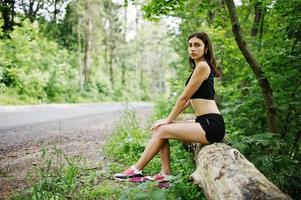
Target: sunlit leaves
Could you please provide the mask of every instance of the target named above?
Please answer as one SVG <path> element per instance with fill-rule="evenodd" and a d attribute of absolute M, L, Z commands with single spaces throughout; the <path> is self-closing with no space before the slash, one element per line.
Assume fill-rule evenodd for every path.
<path fill-rule="evenodd" d="M 145 6 L 144 5 L 143 9 L 145 12 L 145 14 L 146 18 L 156 20 L 154 19 L 158 19 L 160 16 L 165 15 L 174 14 L 174 11 L 180 8 L 182 8 L 181 7 L 185 1 L 183 0 L 153 0 Z"/>

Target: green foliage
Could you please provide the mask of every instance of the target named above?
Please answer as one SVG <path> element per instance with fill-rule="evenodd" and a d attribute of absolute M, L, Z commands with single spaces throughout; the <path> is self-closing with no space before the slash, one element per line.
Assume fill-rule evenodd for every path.
<path fill-rule="evenodd" d="M 165 79 L 165 74 L 168 70 L 167 65 L 173 58 L 174 53 L 167 43 L 169 39 L 167 36 L 166 23 L 147 23 L 138 15 L 140 23 L 135 38 L 133 38 L 133 31 L 128 31 L 135 22 L 122 14 L 126 10 L 120 4 L 110 0 L 102 1 L 89 1 L 84 0 L 65 2 L 66 8 L 64 15 L 63 1 L 57 1 L 57 13 L 52 13 L 47 9 L 49 1 L 40 2 L 39 12 L 32 16 L 26 12 L 22 12 L 22 8 L 29 12 L 31 4 L 25 2 L 13 4 L 14 8 L 10 11 L 14 14 L 11 31 L 0 32 L 0 104 L 28 104 L 60 102 L 72 102 L 127 101 L 147 101 L 153 98 L 154 94 L 166 90 Z M 131 2 L 127 2 L 127 6 L 133 6 Z M 158 77 L 160 84 L 156 84 Z M 0 25 L 4 25 L 2 19 Z"/>
<path fill-rule="evenodd" d="M 7 88 L 15 88 L 17 94 L 19 99 L 31 102 L 46 102 L 50 101 L 59 102 L 65 101 L 70 102 L 74 102 L 77 89 L 76 85 L 77 81 L 77 71 L 72 67 L 74 64 L 74 56 L 65 50 L 60 48 L 56 43 L 47 39 L 40 34 L 37 24 L 32 24 L 25 20 L 20 27 L 16 27 L 10 35 L 11 39 L 7 40 L 1 40 L 1 56 L 0 63 L 1 79 L 0 77 L 1 85 L 5 88 L 1 91 L 3 96 L 10 96 L 6 91 Z"/>
<path fill-rule="evenodd" d="M 107 51 L 103 36 L 107 33 L 104 24 L 96 25 L 103 28 L 95 39 L 95 46 L 100 46 L 94 53 L 91 75 L 91 80 L 86 83 L 83 91 L 79 92 L 77 58 L 82 56 L 84 47 L 83 34 L 81 41 L 82 52 L 78 55 L 78 46 L 75 31 L 81 18 L 87 17 L 84 12 L 84 1 L 80 1 L 79 8 L 76 12 L 68 7 L 66 16 L 61 24 L 51 23 L 41 20 L 32 24 L 26 20 L 9 33 L 10 39 L 3 37 L 4 33 L 0 31 L 0 102 L 10 104 L 22 103 L 95 101 L 104 100 L 129 100 L 156 98 L 157 102 L 155 118 L 165 117 L 183 89 L 185 81 L 189 74 L 187 54 L 187 38 L 193 31 L 206 31 L 212 40 L 218 63 L 223 76 L 216 83 L 217 102 L 225 119 L 228 143 L 239 149 L 261 171 L 273 182 L 296 199 L 300 199 L 301 177 L 298 167 L 301 159 L 301 143 L 300 130 L 301 118 L 300 67 L 301 55 L 300 0 L 289 1 L 281 0 L 242 1 L 236 8 L 247 44 L 262 67 L 272 87 L 277 111 L 279 133 L 273 135 L 267 132 L 267 123 L 263 98 L 257 81 L 237 46 L 234 40 L 226 7 L 217 0 L 206 0 L 202 1 L 190 0 L 185 1 L 179 0 L 151 0 L 143 8 L 148 19 L 158 20 L 163 14 L 180 19 L 179 30 L 174 34 L 163 34 L 148 25 L 140 30 L 135 39 L 123 45 L 119 43 L 119 54 L 115 58 L 123 63 L 114 62 L 113 67 L 124 70 L 126 79 L 122 80 L 122 70 L 114 70 L 118 81 L 114 89 L 109 81 L 106 56 Z M 130 162 L 134 162 L 144 149 L 149 133 L 138 127 L 133 116 L 128 119 L 116 132 L 106 149 L 109 157 L 118 159 L 119 163 L 112 167 L 112 172 L 121 171 Z M 172 162 L 174 170 L 181 176 L 176 180 L 181 180 L 170 191 L 181 197 L 180 187 L 194 199 L 197 194 L 184 178 L 193 166 L 181 162 Z M 166 70 L 161 67 L 169 64 L 176 75 L 169 79 L 169 93 L 162 98 L 157 98 L 148 87 L 153 82 L 164 82 Z M 257 37 L 251 36 L 250 31 L 254 24 L 254 4 L 261 2 L 263 13 Z M 154 174 L 159 170 L 159 160 L 155 158 L 145 171 Z M 172 158 L 177 160 L 176 154 L 187 156 L 181 150 L 181 145 L 175 142 L 173 146 Z M 137 188 L 129 188 L 123 191 L 116 190 L 117 195 L 132 195 Z M 95 197 L 106 190 L 106 195 L 111 194 L 108 188 L 94 188 Z M 158 52 L 161 47 L 167 47 L 171 44 L 178 57 L 171 56 L 172 49 L 168 48 Z M 160 94 L 166 90 L 159 87 L 156 91 Z M 138 66 L 137 60 L 143 61 L 143 66 Z M 151 45 L 151 43 L 161 43 L 160 47 Z M 84 195 L 93 197 L 87 190 Z M 138 74 L 137 69 L 141 69 L 140 79 Z M 147 65 L 152 66 L 148 69 L 142 68 Z M 159 34 L 163 38 L 155 39 Z M 107 17 L 99 21 L 107 21 Z M 119 28 L 115 34 L 120 34 Z M 136 52 L 142 52 L 138 57 Z M 186 169 L 181 173 L 180 168 Z M 169 198 L 167 191 L 165 198 Z M 151 76 L 149 71 L 154 71 Z M 152 187 L 147 185 L 140 187 Z M 153 66 L 160 66 L 158 69 Z"/>
<path fill-rule="evenodd" d="M 158 188 L 156 188 L 154 183 L 148 182 L 140 184 L 136 187 L 125 189 L 121 197 L 120 198 L 121 200 L 132 199 L 140 200 L 144 199 L 151 200 L 166 200 L 166 196 L 164 191 Z"/>
<path fill-rule="evenodd" d="M 157 18 L 161 15 L 171 15 L 180 19 L 179 33 L 174 39 L 174 47 L 182 59 L 178 59 L 173 66 L 176 70 L 178 76 L 171 81 L 176 85 L 171 88 L 171 94 L 178 94 L 181 90 L 178 86 L 184 86 L 183 81 L 186 77 L 187 65 L 186 38 L 193 32 L 198 31 L 206 31 L 212 40 L 218 63 L 218 67 L 222 73 L 222 78 L 216 81 L 217 102 L 225 119 L 228 143 L 239 149 L 251 162 L 273 182 L 296 199 L 300 199 L 300 173 L 298 169 L 301 158 L 300 117 L 301 113 L 300 78 L 301 45 L 300 38 L 300 1 L 288 1 L 281 0 L 276 2 L 268 0 L 261 1 L 243 1 L 236 7 L 241 26 L 248 46 L 262 67 L 272 87 L 277 111 L 279 132 L 275 135 L 267 132 L 267 122 L 263 97 L 256 79 L 238 48 L 231 32 L 231 26 L 226 7 L 218 1 L 201 1 L 189 0 L 182 4 L 182 1 L 173 2 L 175 6 L 170 9 L 169 2 L 155 0 L 145 5 L 146 16 L 151 19 Z M 258 28 L 258 33 L 256 37 L 250 35 L 254 17 L 254 4 L 260 2 L 263 12 L 263 17 Z M 160 2 L 160 9 L 155 9 Z"/>
<path fill-rule="evenodd" d="M 119 161 L 126 163 L 131 163 L 137 160 L 139 156 L 143 151 L 146 145 L 146 140 L 145 136 L 147 135 L 146 131 L 139 129 L 135 116 L 131 113 L 126 113 L 121 119 L 120 123 L 117 129 L 113 135 L 110 139 L 106 144 L 104 148 L 105 152 L 113 158 Z M 119 153 L 124 152 L 126 153 Z"/>
<path fill-rule="evenodd" d="M 154 109 L 154 117 L 153 115 L 154 120 L 162 118 L 164 118 L 168 115 L 172 108 L 173 104 L 175 101 L 175 100 L 172 96 L 169 98 L 157 98 L 157 102 L 156 100 L 155 105 L 156 105 Z"/>
<path fill-rule="evenodd" d="M 145 15 L 148 19 L 155 20 L 159 19 L 159 16 L 162 15 L 167 15 L 171 13 L 173 13 L 174 10 L 179 9 L 180 9 L 183 4 L 186 1 L 178 0 L 171 0 L 167 1 L 157 0 L 153 0 L 143 7 L 143 9 L 145 13 Z"/>

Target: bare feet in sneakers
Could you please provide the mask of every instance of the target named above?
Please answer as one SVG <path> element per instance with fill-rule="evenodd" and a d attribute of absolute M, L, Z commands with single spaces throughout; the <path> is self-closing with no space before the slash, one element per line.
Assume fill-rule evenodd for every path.
<path fill-rule="evenodd" d="M 131 178 L 142 177 L 144 177 L 143 172 L 139 170 L 133 166 L 130 167 L 124 171 L 120 173 L 118 173 L 113 175 L 116 180 L 127 180 Z"/>

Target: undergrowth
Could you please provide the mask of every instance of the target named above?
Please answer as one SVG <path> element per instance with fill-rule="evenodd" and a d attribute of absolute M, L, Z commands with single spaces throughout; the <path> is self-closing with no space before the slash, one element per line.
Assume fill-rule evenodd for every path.
<path fill-rule="evenodd" d="M 11 199 L 21 200 L 25 199 L 38 200 L 58 200 L 73 199 L 77 200 L 84 199 L 118 199 L 121 190 L 117 187 L 112 187 L 112 185 L 106 176 L 105 170 L 92 168 L 88 168 L 84 158 L 76 156 L 70 157 L 65 154 L 60 148 L 54 146 L 50 149 L 42 148 L 41 152 L 40 163 L 29 170 L 26 179 L 26 183 L 29 187 L 25 190 L 17 191 L 11 196 Z"/>
<path fill-rule="evenodd" d="M 106 156 L 104 164 L 97 168 L 88 168 L 84 158 L 80 157 L 69 157 L 60 149 L 55 146 L 51 149 L 42 148 L 41 153 L 41 162 L 30 170 L 27 177 L 26 182 L 29 187 L 25 190 L 15 192 L 11 198 L 16 200 L 25 199 L 39 200 L 48 199 L 54 200 L 69 199 L 149 199 L 153 200 L 176 199 L 206 199 L 198 188 L 188 181 L 188 177 L 194 170 L 194 164 L 192 154 L 185 151 L 181 142 L 170 140 L 171 150 L 171 163 L 173 175 L 175 175 L 172 185 L 169 189 L 159 189 L 154 182 L 148 182 L 140 184 L 125 182 L 121 182 L 113 180 L 112 175 L 123 170 L 132 164 L 135 163 L 145 148 L 150 137 L 150 131 L 139 126 L 135 114 L 130 112 L 126 112 L 118 124 L 115 130 L 101 150 Z M 154 175 L 160 171 L 160 160 L 157 155 L 145 168 L 144 173 L 148 175 Z"/>
<path fill-rule="evenodd" d="M 134 185 L 121 191 L 121 199 L 206 199 L 195 185 L 188 181 L 189 175 L 194 171 L 195 167 L 193 159 L 193 155 L 185 150 L 182 143 L 174 140 L 170 140 L 171 152 L 171 165 L 173 174 L 175 178 L 170 189 L 164 190 L 158 189 L 155 183 L 149 182 Z M 146 146 L 151 134 L 148 129 L 144 129 L 138 126 L 138 123 L 134 114 L 127 112 L 120 122 L 118 127 L 103 148 L 106 155 L 112 162 L 110 166 L 110 174 L 121 172 L 137 161 Z M 161 167 L 159 156 L 157 156 L 144 168 L 144 173 L 148 175 L 153 175 L 160 172 L 160 165 Z"/>

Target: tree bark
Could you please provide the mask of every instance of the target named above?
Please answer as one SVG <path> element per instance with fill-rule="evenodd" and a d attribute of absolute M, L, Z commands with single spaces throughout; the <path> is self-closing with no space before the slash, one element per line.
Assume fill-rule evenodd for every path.
<path fill-rule="evenodd" d="M 115 88 L 114 71 L 113 65 L 114 55 L 115 44 L 114 31 L 114 21 L 113 16 L 114 18 L 113 10 L 113 6 L 111 1 L 109 1 L 107 9 L 108 9 L 108 13 L 109 29 L 108 44 L 109 48 L 108 46 L 109 62 L 108 60 L 109 68 L 110 80 L 113 91 Z"/>
<path fill-rule="evenodd" d="M 115 87 L 114 75 L 113 62 L 113 55 L 114 57 L 113 52 L 113 48 L 111 43 L 110 45 L 110 49 L 109 47 L 110 52 L 109 65 L 110 80 L 112 87 L 113 91 Z"/>
<path fill-rule="evenodd" d="M 121 83 L 125 89 L 126 86 L 126 74 L 127 66 L 125 62 L 125 59 L 121 59 L 121 64 L 122 72 Z M 123 20 L 124 18 L 123 28 L 124 32 L 123 34 L 123 38 L 122 38 L 124 43 L 126 43 L 127 26 L 127 5 L 125 5 L 124 8 L 124 16 Z"/>
<path fill-rule="evenodd" d="M 261 51 L 262 45 L 263 31 L 264 27 L 264 23 L 265 17 L 266 9 L 267 8 L 263 9 L 260 23 L 260 27 L 259 32 L 260 32 L 259 35 L 259 51 Z"/>
<path fill-rule="evenodd" d="M 256 169 L 254 165 L 247 160 L 238 150 L 234 149 L 227 145 L 222 143 L 217 143 L 209 145 L 201 147 L 198 145 L 195 151 L 196 155 L 195 158 L 196 166 L 196 170 L 192 173 L 190 177 L 193 182 L 199 186 L 207 198 L 213 200 L 244 200 L 251 199 L 274 200 L 278 199 L 285 200 L 289 200 L 292 198 L 285 194 Z"/>
<path fill-rule="evenodd" d="M 277 121 L 276 110 L 272 93 L 272 89 L 269 82 L 261 68 L 260 64 L 257 61 L 251 52 L 248 48 L 246 42 L 243 37 L 238 19 L 236 12 L 236 9 L 233 0 L 225 0 L 226 5 L 228 9 L 232 25 L 232 31 L 238 46 L 243 55 L 250 66 L 255 76 L 259 83 L 264 100 L 267 116 L 268 130 L 273 133 L 277 133 Z"/>
<path fill-rule="evenodd" d="M 85 85 L 90 79 L 90 74 L 92 51 L 92 36 L 93 26 L 91 16 L 88 16 L 87 21 L 87 30 L 86 37 L 85 54 L 85 61 L 84 76 L 85 80 L 84 78 Z M 88 13 L 90 10 L 90 2 L 88 1 L 86 3 Z"/>
<path fill-rule="evenodd" d="M 121 67 L 122 68 L 121 83 L 121 84 L 125 89 L 126 85 L 126 65 L 123 61 Z"/>
<path fill-rule="evenodd" d="M 254 16 L 253 25 L 251 31 L 251 35 L 252 37 L 256 37 L 257 35 L 260 23 L 261 21 L 263 8 L 262 10 L 262 2 L 260 1 L 258 1 L 254 3 Z"/>
<path fill-rule="evenodd" d="M 84 82 L 83 79 L 83 70 L 82 61 L 81 50 L 82 52 L 81 47 L 81 34 L 80 27 L 81 23 L 81 19 L 80 17 L 77 25 L 77 35 L 78 51 L 78 57 L 79 73 L 79 83 L 80 91 L 83 91 Z"/>

